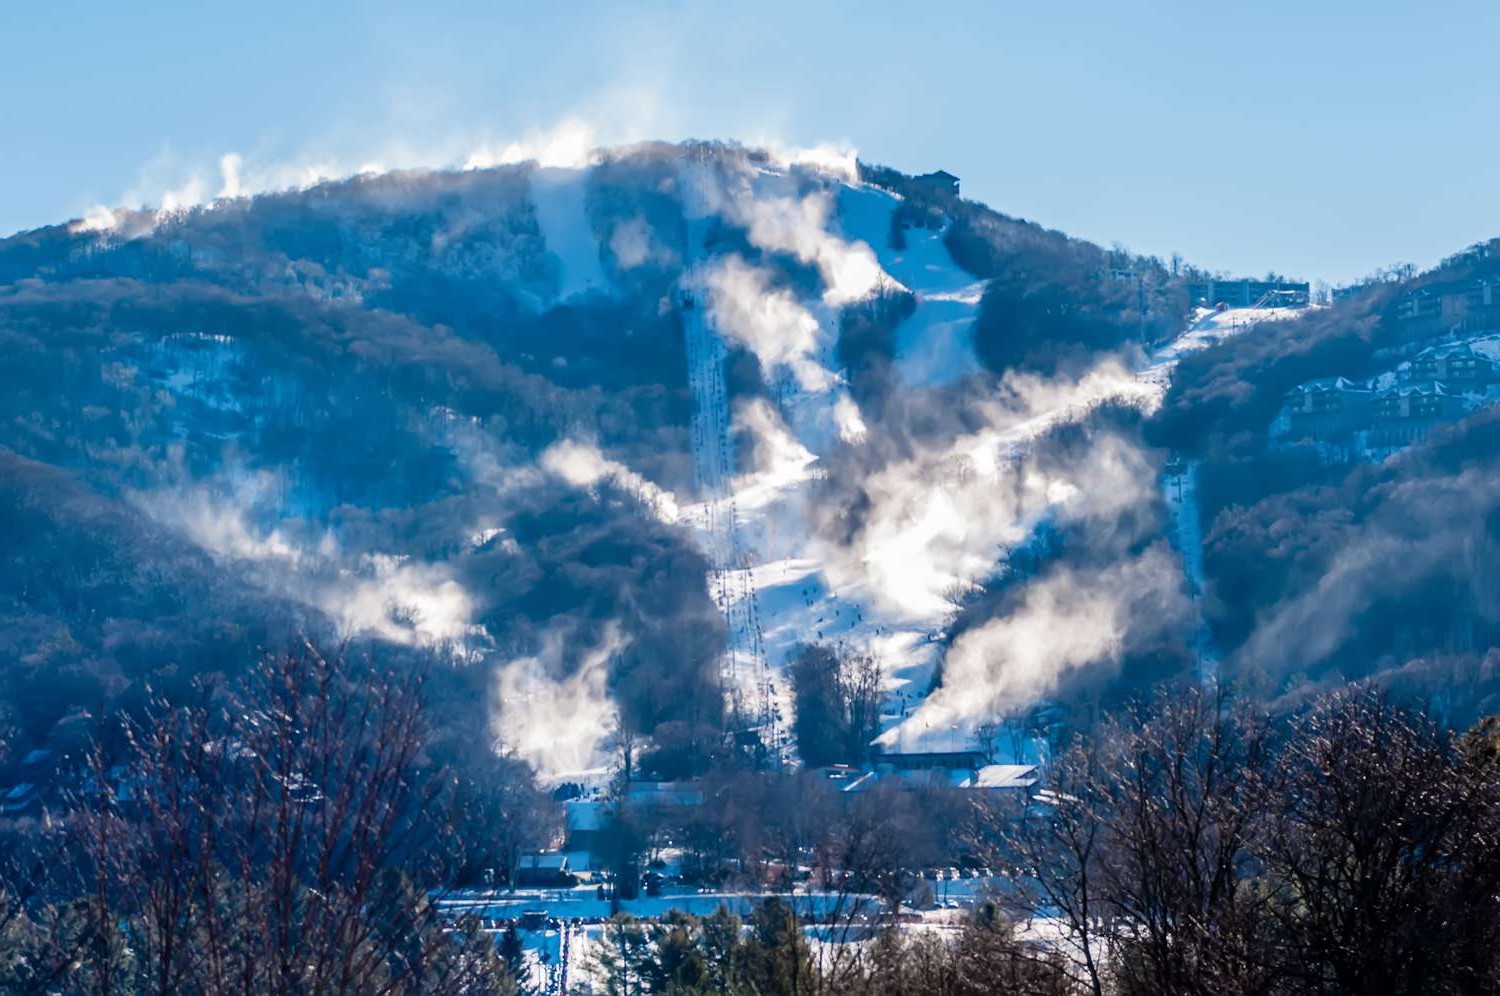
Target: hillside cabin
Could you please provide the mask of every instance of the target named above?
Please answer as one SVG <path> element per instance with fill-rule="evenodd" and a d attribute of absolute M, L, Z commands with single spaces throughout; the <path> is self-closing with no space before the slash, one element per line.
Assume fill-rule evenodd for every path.
<path fill-rule="evenodd" d="M 957 198 L 960 193 L 960 178 L 944 170 L 937 171 L 913 177 L 913 183 L 925 193 L 942 195 Z"/>
<path fill-rule="evenodd" d="M 574 884 L 575 880 L 570 868 L 568 855 L 560 852 L 537 852 L 522 856 L 518 865 L 516 886 L 521 887 L 568 887 Z"/>
<path fill-rule="evenodd" d="M 896 752 L 879 754 L 874 759 L 875 768 L 893 770 L 954 770 L 977 771 L 988 764 L 989 760 L 984 752 L 976 749 L 959 749 L 950 751 L 912 752 Z"/>
<path fill-rule="evenodd" d="M 603 802 L 593 799 L 568 801 L 564 804 L 565 826 L 565 845 L 569 851 L 594 851 L 602 846 L 606 838 L 606 821 Z"/>

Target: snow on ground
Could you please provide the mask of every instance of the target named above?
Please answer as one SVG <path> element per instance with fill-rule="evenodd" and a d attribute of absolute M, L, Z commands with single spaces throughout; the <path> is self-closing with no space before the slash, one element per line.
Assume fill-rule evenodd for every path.
<path fill-rule="evenodd" d="M 530 193 L 546 248 L 561 262 L 562 277 L 559 287 L 559 299 L 564 300 L 584 293 L 607 290 L 609 283 L 600 263 L 600 248 L 588 219 L 585 206 L 588 170 L 541 166 L 530 175 Z"/>
<path fill-rule="evenodd" d="M 1181 555 L 1190 595 L 1199 609 L 1199 619 L 1193 638 L 1200 680 L 1208 684 L 1216 679 L 1218 667 L 1206 621 L 1202 618 L 1200 601 L 1205 581 L 1202 526 L 1197 499 L 1197 462 L 1189 460 L 1173 466 L 1163 481 L 1163 493 L 1171 519 L 1174 544 Z M 1208 347 L 1247 330 L 1260 322 L 1286 320 L 1304 313 L 1302 308 L 1233 308 L 1222 310 L 1199 308 L 1194 313 L 1188 328 L 1172 342 L 1154 353 L 1139 377 L 1165 391 L 1177 362 L 1185 355 Z"/>
<path fill-rule="evenodd" d="M 1500 360 L 1500 335 L 1489 334 L 1467 339 L 1467 344 L 1477 353 L 1493 360 Z"/>
<path fill-rule="evenodd" d="M 1222 311 L 1211 308 L 1199 307 L 1193 312 L 1188 328 L 1170 343 L 1153 353 L 1149 364 L 1140 376 L 1165 387 L 1176 364 L 1183 356 L 1206 348 L 1245 331 L 1261 322 L 1287 320 L 1303 314 L 1304 308 L 1229 308 Z"/>
<path fill-rule="evenodd" d="M 907 386 L 946 384 L 982 369 L 974 350 L 971 327 L 985 286 L 954 263 L 943 242 L 945 231 L 920 228 L 905 231 L 906 247 L 898 251 L 889 246 L 892 215 L 900 201 L 895 195 L 874 186 L 844 186 L 838 191 L 839 224 L 846 237 L 869 244 L 887 275 L 916 296 L 916 311 L 896 328 L 896 369 Z"/>
<path fill-rule="evenodd" d="M 778 302 L 779 313 L 796 322 L 795 360 L 764 365 L 778 402 L 742 405 L 733 426 L 757 441 L 758 470 L 738 473 L 730 443 L 731 413 L 722 375 L 726 333 L 717 324 L 736 315 L 714 296 L 729 292 L 702 274 L 719 260 L 696 260 L 707 216 L 722 209 L 722 202 L 692 209 L 683 292 L 683 315 L 695 409 L 691 426 L 699 500 L 682 508 L 713 564 L 709 590 L 729 624 L 725 690 L 741 715 L 784 744 L 793 714 L 786 668 L 799 644 L 813 641 L 876 657 L 886 676 L 881 732 L 889 739 L 929 691 L 952 605 L 942 598 L 915 613 L 864 587 L 878 581 L 874 576 L 839 585 L 807 504 L 824 455 L 865 431 L 836 360 L 840 300 Z M 869 246 L 884 271 L 875 286 L 903 285 L 918 297 L 917 313 L 899 327 L 898 365 L 909 389 L 940 385 L 979 370 L 968 329 L 984 289 L 950 260 L 939 230 L 908 230 L 906 250 L 892 251 L 887 243 L 897 198 L 886 191 L 850 183 L 835 183 L 837 215 L 788 204 L 786 177 L 761 169 L 752 182 L 753 195 L 773 202 L 771 236 L 804 245 L 833 271 L 844 253 L 855 259 Z M 1039 435 L 1106 397 L 1123 398 L 1148 408 L 1161 399 L 1178 359 L 1261 322 L 1292 317 L 1296 309 L 1238 309 L 1198 311 L 1182 335 L 1153 354 L 1137 372 L 1101 370 L 1063 391 L 1055 391 L 1015 421 L 975 437 L 965 455 L 999 467 L 1022 456 Z M 1202 539 L 1193 496 L 1197 476 L 1190 468 L 1168 493 L 1175 537 L 1195 594 L 1202 584 Z M 1198 642 L 1206 673 L 1213 668 L 1205 631 Z M 805 231 L 807 218 L 814 218 L 817 232 Z M 906 573 L 921 565 L 895 566 Z M 1003 544 L 992 551 L 997 565 Z"/>
<path fill-rule="evenodd" d="M 729 652 L 724 674 L 732 707 L 770 725 L 773 740 L 788 728 L 793 712 L 785 669 L 800 643 L 820 642 L 875 655 L 885 670 L 895 718 L 928 686 L 937 655 L 936 626 L 899 625 L 875 612 L 869 593 L 829 588 L 806 504 L 810 483 L 818 479 L 820 454 L 864 434 L 864 424 L 839 372 L 836 357 L 840 300 L 801 301 L 780 311 L 794 319 L 806 314 L 817 321 L 811 342 L 799 342 L 798 367 L 766 370 L 777 391 L 778 405 L 748 405 L 737 412 L 738 426 L 758 441 L 759 469 L 737 475 L 729 439 L 730 411 L 723 380 L 724 334 L 715 324 L 728 311 L 715 296 L 728 290 L 701 275 L 707 264 L 693 261 L 703 230 L 697 219 L 690 224 L 683 316 L 695 407 L 691 429 L 699 503 L 684 508 L 713 564 L 709 589 L 729 625 Z M 977 305 L 978 290 L 949 260 L 938 235 L 921 240 L 916 251 L 899 259 L 881 249 L 882 258 L 933 299 L 919 306 L 920 320 L 910 319 L 909 346 L 926 345 L 948 334 L 949 345 L 934 352 L 910 348 L 903 366 L 908 374 L 925 364 L 926 375 L 944 380 L 978 368 L 966 339 L 968 315 Z M 897 200 L 883 192 L 840 185 L 837 202 L 844 231 L 872 247 L 883 246 Z M 816 238 L 799 235 L 827 259 L 858 258 L 867 251 L 826 230 Z M 757 178 L 756 194 L 776 205 L 775 217 L 800 216 L 803 210 L 786 210 L 780 177 L 764 171 Z M 962 336 L 937 329 L 939 320 L 961 326 Z"/>
<path fill-rule="evenodd" d="M 761 625 L 753 580 L 740 571 L 753 556 L 740 534 L 740 512 L 733 484 L 734 471 L 728 393 L 724 380 L 725 344 L 709 323 L 705 303 L 697 298 L 703 282 L 694 259 L 706 228 L 701 218 L 689 223 L 687 254 L 689 265 L 679 297 L 694 407 L 690 422 L 696 489 L 701 501 L 686 509 L 686 518 L 696 526 L 698 539 L 710 561 L 709 594 L 724 615 L 729 637 L 722 673 L 726 695 L 734 720 L 769 727 L 768 737 L 776 746 L 781 719 L 791 716 L 784 688 L 778 687 L 768 669 L 760 635 Z"/>

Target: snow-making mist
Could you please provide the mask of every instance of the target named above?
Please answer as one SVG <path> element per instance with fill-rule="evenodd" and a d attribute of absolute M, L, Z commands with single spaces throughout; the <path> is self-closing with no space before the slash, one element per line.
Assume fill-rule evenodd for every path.
<path fill-rule="evenodd" d="M 1140 425 L 1157 409 L 1177 358 L 1233 331 L 1231 316 L 1183 319 L 1178 284 L 1155 260 L 1127 260 L 959 199 L 946 183 L 857 165 L 850 156 L 692 144 L 640 146 L 536 163 L 374 174 L 251 198 L 226 196 L 198 207 L 112 212 L 109 220 L 26 233 L 2 244 L 8 334 L 34 383 L 58 375 L 91 385 L 85 421 L 22 388 L 1 443 L 36 467 L 54 467 L 112 511 L 115 532 L 163 531 L 218 570 L 222 604 L 277 622 L 259 638 L 310 628 L 443 661 L 455 681 L 453 737 L 478 726 L 549 781 L 591 781 L 637 743 L 667 772 L 701 762 L 729 732 L 771 765 L 797 761 L 795 660 L 811 645 L 879 669 L 878 746 L 885 751 L 959 743 L 1192 632 L 1202 577 L 1202 529 L 1162 480 L 1167 455 L 1145 443 Z M 79 630 L 86 653 L 133 653 L 148 634 L 118 625 Z M 176 564 L 154 575 L 177 586 L 186 568 Z"/>
<path fill-rule="evenodd" d="M 1164 543 L 1096 571 L 1066 571 L 1040 578 L 1011 612 L 948 643 L 945 632 L 965 596 L 1001 570 L 1007 556 L 1047 523 L 1114 514 L 1154 496 L 1160 467 L 1119 436 L 1104 435 L 1087 459 L 1040 469 L 1027 458 L 1032 442 L 1111 403 L 1149 413 L 1158 402 L 1171 348 L 1150 364 L 1110 354 L 1069 375 L 986 375 L 973 346 L 971 327 L 985 285 L 952 261 L 939 226 L 907 232 L 901 250 L 890 246 L 900 195 L 833 172 L 732 158 L 681 163 L 676 178 L 686 212 L 683 271 L 671 302 L 681 316 L 692 397 L 693 494 L 675 496 L 710 563 L 709 592 L 725 618 L 728 638 L 721 674 L 732 722 L 759 730 L 778 751 L 786 751 L 793 704 L 787 668 L 802 645 L 818 643 L 875 658 L 884 676 L 883 745 L 908 749 L 971 739 L 975 728 L 1021 711 L 1057 690 L 1069 671 L 1114 660 L 1139 629 L 1165 629 L 1182 619 L 1180 561 Z M 851 395 L 849 375 L 837 359 L 843 309 L 895 293 L 912 297 L 911 313 L 896 326 L 893 363 L 908 420 L 963 398 L 971 423 L 926 431 L 909 452 L 896 455 L 885 435 L 910 431 L 900 423 L 871 425 Z M 855 536 L 835 536 L 828 510 L 830 475 L 867 500 Z M 728 349 L 738 347 L 756 357 L 768 394 L 732 397 L 724 379 Z M 816 281 L 787 280 L 785 256 L 816 271 Z M 743 232 L 743 244 L 731 249 L 712 245 L 724 225 Z M 938 693 L 928 700 L 937 666 L 950 661 Z"/>

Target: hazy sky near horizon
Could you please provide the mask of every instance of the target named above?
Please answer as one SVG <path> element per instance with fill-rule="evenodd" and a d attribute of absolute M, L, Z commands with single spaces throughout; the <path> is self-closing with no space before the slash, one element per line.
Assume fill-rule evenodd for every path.
<path fill-rule="evenodd" d="M 800 146 L 847 142 L 865 159 L 916 172 L 942 167 L 962 177 L 966 196 L 1084 238 L 1242 273 L 1279 272 L 1338 283 L 1401 260 L 1423 266 L 1500 230 L 1500 4 L 1482 0 L 1266 2 L 863 2 L 415 3 L 270 0 L 253 4 L 52 2 L 0 4 L 0 91 L 7 107 L 0 167 L 0 233 L 81 216 L 92 204 L 155 203 L 196 176 L 215 193 L 223 154 L 239 153 L 247 176 L 295 177 L 288 167 L 461 163 L 475 147 L 566 136 L 602 145 L 646 138 L 726 138 Z"/>

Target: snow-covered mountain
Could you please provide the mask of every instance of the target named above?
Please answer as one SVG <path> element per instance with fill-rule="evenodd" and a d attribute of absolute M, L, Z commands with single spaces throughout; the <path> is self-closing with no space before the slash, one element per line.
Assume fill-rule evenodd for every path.
<path fill-rule="evenodd" d="M 867 731 L 886 751 L 1006 740 L 1016 758 L 1035 755 L 1035 706 L 1085 701 L 1172 674 L 1211 676 L 1244 636 L 1222 628 L 1223 564 L 1215 559 L 1226 452 L 1185 434 L 1240 417 L 1211 373 L 1291 336 L 1360 320 L 1355 310 L 1189 309 L 1190 272 L 1075 240 L 959 198 L 947 174 L 916 178 L 859 163 L 700 143 L 602 150 L 581 168 L 515 166 L 373 175 L 176 211 L 114 212 L 0 241 L 0 462 L 12 568 L 0 594 L 17 694 L 10 705 L 43 741 L 93 696 L 139 697 L 145 689 L 237 667 L 294 630 L 351 638 L 387 653 L 440 661 L 454 741 L 491 736 L 557 780 L 603 767 L 622 739 L 640 738 L 661 774 L 691 769 L 725 748 L 797 759 L 798 663 L 808 645 L 822 645 L 847 669 L 872 661 L 879 675 L 878 718 Z"/>

